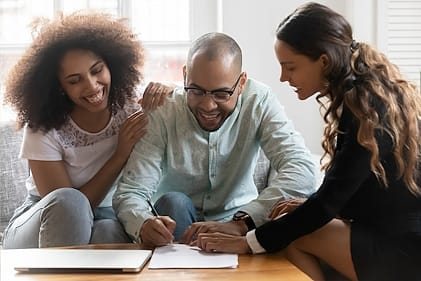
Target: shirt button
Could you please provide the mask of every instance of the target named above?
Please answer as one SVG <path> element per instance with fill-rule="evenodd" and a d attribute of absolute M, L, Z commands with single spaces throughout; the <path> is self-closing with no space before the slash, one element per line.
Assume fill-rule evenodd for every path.
<path fill-rule="evenodd" d="M 209 196 L 208 194 L 206 197 L 207 200 L 210 200 L 211 198 L 210 194 Z"/>

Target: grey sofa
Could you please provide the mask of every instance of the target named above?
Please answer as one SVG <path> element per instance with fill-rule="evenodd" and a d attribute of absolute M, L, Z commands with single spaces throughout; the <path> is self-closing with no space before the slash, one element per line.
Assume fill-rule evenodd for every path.
<path fill-rule="evenodd" d="M 22 130 L 16 130 L 16 125 L 12 122 L 0 122 L 0 207 L 0 246 L 1 243 L 3 232 L 15 209 L 22 203 L 25 198 L 27 193 L 25 185 L 25 181 L 29 174 L 29 171 L 26 160 L 19 159 L 18 156 L 22 139 Z M 261 154 L 256 169 L 254 177 L 255 182 L 260 191 L 262 189 L 266 186 L 270 168 L 269 162 L 262 152 Z"/>
<path fill-rule="evenodd" d="M 15 209 L 22 203 L 26 196 L 27 192 L 25 186 L 25 180 L 29 174 L 27 162 L 18 158 L 22 136 L 22 131 L 18 131 L 14 122 L 0 122 L 0 244 L 4 229 L 6 226 Z"/>

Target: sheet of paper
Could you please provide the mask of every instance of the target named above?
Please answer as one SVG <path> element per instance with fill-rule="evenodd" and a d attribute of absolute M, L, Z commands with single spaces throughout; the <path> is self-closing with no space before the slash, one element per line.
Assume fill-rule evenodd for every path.
<path fill-rule="evenodd" d="M 154 250 L 149 265 L 149 269 L 176 268 L 236 268 L 238 265 L 238 254 L 212 253 L 206 253 L 198 248 L 183 244 L 169 244 L 169 245 L 158 247 Z"/>

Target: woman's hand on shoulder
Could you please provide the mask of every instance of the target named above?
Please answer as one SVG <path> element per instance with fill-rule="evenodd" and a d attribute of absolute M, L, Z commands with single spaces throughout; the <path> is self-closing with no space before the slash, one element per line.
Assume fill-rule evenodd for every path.
<path fill-rule="evenodd" d="M 153 110 L 157 108 L 165 103 L 167 98 L 171 95 L 173 91 L 176 86 L 175 84 L 165 84 L 158 82 L 150 82 L 147 86 L 144 91 L 143 96 L 139 101 L 144 111 Z"/>
<path fill-rule="evenodd" d="M 146 112 L 149 110 L 153 110 L 165 103 L 167 97 L 171 95 L 175 87 L 175 84 L 171 85 L 164 84 L 157 82 L 150 82 L 145 89 L 143 96 L 138 102 L 142 108 L 129 116 L 120 128 L 118 144 L 117 150 L 115 156 L 125 162 L 128 158 L 135 144 L 146 134 L 147 116 Z"/>
<path fill-rule="evenodd" d="M 117 149 L 115 155 L 122 159 L 124 163 L 128 158 L 135 144 L 145 135 L 146 131 L 147 123 L 148 123 L 147 114 L 141 110 L 138 110 L 130 115 L 122 125 L 119 132 Z"/>

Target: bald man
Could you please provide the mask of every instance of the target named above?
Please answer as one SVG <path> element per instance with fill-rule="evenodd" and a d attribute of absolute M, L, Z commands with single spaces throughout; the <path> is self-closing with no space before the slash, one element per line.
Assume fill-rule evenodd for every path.
<path fill-rule="evenodd" d="M 315 191 L 315 180 L 316 167 L 302 137 L 295 129 L 269 87 L 248 77 L 246 72 L 242 70 L 242 52 L 235 40 L 224 33 L 208 33 L 193 42 L 189 51 L 186 64 L 183 68 L 184 87 L 175 89 L 170 101 L 148 115 L 149 120 L 147 133 L 134 148 L 123 172 L 113 199 L 113 206 L 126 231 L 134 240 L 154 247 L 177 241 L 190 244 L 200 232 L 219 232 L 241 235 L 267 221 L 270 209 L 279 200 L 308 196 Z M 260 194 L 253 180 L 253 175 L 260 148 L 264 151 L 277 175 Z"/>

